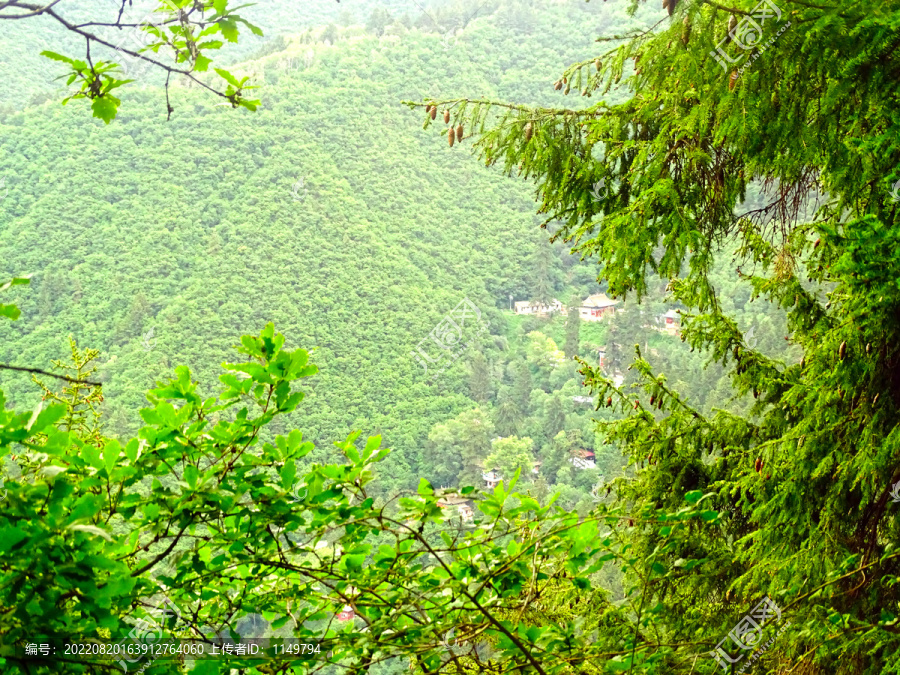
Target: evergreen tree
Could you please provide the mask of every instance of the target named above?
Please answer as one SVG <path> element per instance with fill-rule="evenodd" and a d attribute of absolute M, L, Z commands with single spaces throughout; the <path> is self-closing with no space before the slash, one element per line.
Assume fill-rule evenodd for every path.
<path fill-rule="evenodd" d="M 579 341 L 581 322 L 579 309 L 575 300 L 571 301 L 567 312 L 564 348 L 564 352 L 566 359 L 570 359 L 579 353 Z"/>
<path fill-rule="evenodd" d="M 637 586 L 630 654 L 609 668 L 672 673 L 696 663 L 694 642 L 700 636 L 724 669 L 747 656 L 730 638 L 731 620 L 701 603 L 711 592 L 726 589 L 747 613 L 765 596 L 780 605 L 778 624 L 794 624 L 762 658 L 770 671 L 789 670 L 799 654 L 809 672 L 872 675 L 883 672 L 900 647 L 896 621 L 900 591 L 892 582 L 900 572 L 890 491 L 900 478 L 900 446 L 894 440 L 900 405 L 894 373 L 900 358 L 899 254 L 900 106 L 891 83 L 899 65 L 895 31 L 900 1 L 871 4 L 735 1 L 729 4 L 668 0 L 660 27 L 631 35 L 565 69 L 554 88 L 600 101 L 572 107 L 495 106 L 490 100 L 456 108 L 453 123 L 489 127 L 475 138 L 482 159 L 535 180 L 545 223 L 563 222 L 553 237 L 575 242 L 574 253 L 597 259 L 600 283 L 608 283 L 612 296 L 642 298 L 661 282 L 682 307 L 682 339 L 729 370 L 735 390 L 756 402 L 746 416 L 722 411 L 707 416 L 671 386 L 638 349 L 630 367 L 641 393 L 618 388 L 589 363 L 582 364 L 586 380 L 625 419 L 602 425 L 605 438 L 626 450 L 636 471 L 616 483 L 617 506 L 629 512 L 628 555 L 643 568 L 632 576 Z M 748 345 L 710 276 L 717 260 L 733 260 L 746 287 L 785 311 L 791 340 L 804 351 L 800 364 L 777 361 Z M 704 499 L 706 526 L 660 526 L 640 515 L 695 504 Z M 619 324 L 622 334 L 609 336 L 616 366 L 640 340 Z M 763 192 L 756 211 L 747 193 Z M 602 180 L 610 188 L 598 195 L 593 187 Z"/>
<path fill-rule="evenodd" d="M 471 398 L 480 403 L 485 403 L 489 401 L 491 388 L 490 368 L 488 362 L 481 351 L 475 353 L 469 363 L 469 390 Z"/>
<path fill-rule="evenodd" d="M 553 301 L 553 283 L 551 278 L 553 262 L 552 248 L 545 246 L 537 246 L 533 259 L 533 265 L 534 273 L 532 282 L 531 303 L 535 306 L 550 306 Z"/>
<path fill-rule="evenodd" d="M 546 411 L 543 428 L 549 438 L 553 438 L 558 433 L 564 429 L 566 421 L 565 403 L 561 395 L 557 393 L 549 397 L 546 404 Z"/>
<path fill-rule="evenodd" d="M 517 366 L 513 390 L 513 397 L 518 408 L 519 416 L 522 418 L 529 416 L 531 405 L 531 394 L 533 387 L 532 373 L 527 361 L 521 360 Z"/>
<path fill-rule="evenodd" d="M 513 436 L 518 434 L 522 420 L 520 407 L 508 388 L 504 388 L 498 395 L 498 401 L 494 421 L 497 432 L 502 436 Z"/>

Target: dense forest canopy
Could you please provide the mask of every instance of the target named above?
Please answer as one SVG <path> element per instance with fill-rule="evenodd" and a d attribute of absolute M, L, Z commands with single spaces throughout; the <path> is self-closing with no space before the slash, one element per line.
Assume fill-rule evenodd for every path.
<path fill-rule="evenodd" d="M 0 59 L 22 58 L 0 117 L 0 280 L 0 373 L 0 456 L 5 476 L 0 511 L 0 661 L 16 672 L 140 672 L 605 673 L 882 673 L 896 670 L 898 465 L 896 224 L 900 178 L 896 100 L 898 3 L 719 2 L 605 3 L 504 1 L 284 3 L 256 7 L 176 0 L 165 35 L 145 24 L 175 65 L 148 70 L 135 82 L 71 35 L 53 28 L 45 10 L 12 22 L 0 41 Z M 316 660 L 283 653 L 268 659 L 59 659 L 24 653 L 24 646 L 62 638 L 147 644 L 150 633 L 210 645 L 254 635 L 322 644 Z M 88 22 L 109 6 L 72 0 L 57 7 Z M 73 72 L 66 94 L 48 85 L 49 74 Z"/>

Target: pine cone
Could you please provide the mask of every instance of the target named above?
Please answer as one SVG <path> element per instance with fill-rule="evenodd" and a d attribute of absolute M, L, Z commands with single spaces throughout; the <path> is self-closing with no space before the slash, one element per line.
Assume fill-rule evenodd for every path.
<path fill-rule="evenodd" d="M 731 74 L 729 81 L 729 91 L 733 91 L 734 88 L 738 78 L 738 73 L 735 69 Z"/>
<path fill-rule="evenodd" d="M 533 127 L 531 122 L 528 122 L 524 128 L 524 133 L 526 142 L 531 140 L 533 133 Z"/>
<path fill-rule="evenodd" d="M 448 139 L 449 147 L 453 148 L 455 140 L 455 135 L 453 129 L 449 129 L 448 132 Z"/>
<path fill-rule="evenodd" d="M 435 121 L 437 113 L 437 108 L 436 106 L 432 106 L 430 113 L 431 119 Z"/>
<path fill-rule="evenodd" d="M 728 26 L 728 31 L 725 38 L 725 43 L 730 43 L 732 38 L 731 39 L 731 34 L 734 29 L 737 25 L 738 21 L 734 15 L 731 15 L 729 19 Z"/>
<path fill-rule="evenodd" d="M 844 360 L 846 353 L 846 341 L 842 342 L 839 348 L 839 356 L 840 360 Z"/>
<path fill-rule="evenodd" d="M 461 141 L 463 137 L 464 133 L 464 128 L 462 124 L 461 124 L 457 126 L 456 131 L 456 137 L 457 141 Z"/>

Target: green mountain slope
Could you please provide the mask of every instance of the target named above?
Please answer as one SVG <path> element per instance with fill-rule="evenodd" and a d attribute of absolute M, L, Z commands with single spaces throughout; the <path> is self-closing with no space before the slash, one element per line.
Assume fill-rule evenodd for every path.
<path fill-rule="evenodd" d="M 422 442 L 432 426 L 472 404 L 464 395 L 465 356 L 431 385 L 410 352 L 465 297 L 480 308 L 493 334 L 503 334 L 508 296 L 529 297 L 530 259 L 546 237 L 536 228 L 531 188 L 478 165 L 468 154 L 468 142 L 451 149 L 434 133 L 421 131 L 421 113 L 412 113 L 398 101 L 443 92 L 513 98 L 543 86 L 548 101 L 560 97 L 548 82 L 590 40 L 581 20 L 599 21 L 603 6 L 570 1 L 572 11 L 530 12 L 528 30 L 542 37 L 543 49 L 525 48 L 503 12 L 474 23 L 448 46 L 435 35 L 418 34 L 301 46 L 315 51 L 311 64 L 291 69 L 282 54 L 267 57 L 262 110 L 249 115 L 216 106 L 202 93 L 178 87 L 173 93 L 176 115 L 165 123 L 160 91 L 138 91 L 108 129 L 73 105 L 62 109 L 56 102 L 5 118 L 0 130 L 0 171 L 10 191 L 0 206 L 0 274 L 34 273 L 32 288 L 18 294 L 23 319 L 0 329 L 0 356 L 5 362 L 42 364 L 65 355 L 64 335 L 72 333 L 81 345 L 101 348 L 110 432 L 123 433 L 138 426 L 143 391 L 177 363 L 189 364 L 203 381 L 214 380 L 236 337 L 272 321 L 296 345 L 313 348 L 322 372 L 296 424 L 319 442 L 335 440 L 355 428 L 382 433 L 395 449 L 392 479 L 398 486 L 417 483 Z M 23 376 L 8 383 L 14 401 L 32 403 L 35 388 Z"/>

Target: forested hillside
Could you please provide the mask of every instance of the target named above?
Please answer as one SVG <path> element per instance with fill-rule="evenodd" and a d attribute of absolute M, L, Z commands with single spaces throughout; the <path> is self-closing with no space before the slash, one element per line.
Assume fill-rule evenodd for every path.
<path fill-rule="evenodd" d="M 471 27 L 446 49 L 439 36 L 411 32 L 395 42 L 364 35 L 359 41 L 297 46 L 301 58 L 276 53 L 264 60 L 263 109 L 256 114 L 236 115 L 189 89 L 174 90 L 178 114 L 168 124 L 160 111 L 160 92 L 148 88 L 121 112 L 118 126 L 102 131 L 73 104 L 61 109 L 57 100 L 5 118 L 0 133 L 2 169 L 9 191 L 2 204 L 2 274 L 35 274 L 30 291 L 20 295 L 24 321 L 3 327 L 2 359 L 39 364 L 65 355 L 69 333 L 84 347 L 99 348 L 108 432 L 118 434 L 137 429 L 144 391 L 177 363 L 191 363 L 201 380 L 211 381 L 237 336 L 272 320 L 294 345 L 313 349 L 321 371 L 303 417 L 292 421 L 317 440 L 334 439 L 354 428 L 383 433 L 396 450 L 390 472 L 395 487 L 413 487 L 430 468 L 424 449 L 431 427 L 471 406 L 465 381 L 471 353 L 431 385 L 410 352 L 455 305 L 469 297 L 492 327 L 473 351 L 485 350 L 492 362 L 501 357 L 494 337 L 506 334 L 508 295 L 529 299 L 535 273 L 534 259 L 545 241 L 535 226 L 530 187 L 474 164 L 464 150 L 435 147 L 400 100 L 472 90 L 499 97 L 539 90 L 556 67 L 583 46 L 573 30 L 579 18 L 592 15 L 574 0 L 572 20 L 560 22 L 558 14 L 532 12 L 534 34 L 544 34 L 545 50 L 517 48 L 521 33 L 498 18 Z M 25 376 L 8 384 L 13 400 L 31 405 L 37 392 Z M 564 284 L 561 247 L 554 249 L 549 270 L 557 285 Z M 499 64 L 493 52 L 511 51 L 516 57 Z M 582 287 L 593 276 L 581 269 Z M 46 169 L 58 167 L 51 181 Z"/>
<path fill-rule="evenodd" d="M 567 455 L 581 448 L 606 454 L 606 476 L 619 472 L 620 454 L 595 442 L 591 408 L 571 399 L 584 394 L 573 362 L 554 375 L 527 346 L 526 333 L 542 329 L 542 321 L 511 322 L 509 297 L 526 301 L 548 292 L 574 304 L 599 289 L 594 268 L 572 256 L 561 242 L 550 249 L 536 223 L 531 186 L 472 162 L 465 143 L 453 149 L 436 145 L 401 101 L 476 92 L 489 98 L 514 99 L 542 94 L 535 103 L 550 104 L 561 96 L 547 80 L 585 47 L 584 21 L 604 30 L 627 21 L 621 8 L 574 1 L 542 10 L 528 3 L 506 3 L 451 38 L 396 25 L 401 35 L 375 36 L 361 27 L 342 29 L 327 43 L 321 30 L 288 40 L 282 50 L 234 69 L 253 74 L 264 107 L 256 114 L 233 114 L 194 89 L 174 88 L 175 118 L 166 123 L 159 89 L 133 92 L 114 127 L 103 131 L 73 103 L 62 109 L 56 100 L 4 118 L 0 130 L 1 166 L 10 192 L 1 204 L 0 275 L 34 274 L 30 288 L 18 296 L 24 320 L 1 327 L 0 360 L 44 365 L 67 354 L 69 334 L 83 347 L 98 348 L 106 432 L 119 436 L 136 431 L 145 390 L 179 363 L 190 364 L 202 382 L 212 382 L 236 337 L 272 320 L 294 345 L 313 350 L 320 369 L 302 417 L 287 418 L 319 445 L 313 460 L 330 456 L 329 442 L 355 429 L 382 434 L 394 451 L 382 476 L 385 492 L 414 488 L 421 476 L 451 486 L 486 457 L 484 450 L 467 454 L 428 440 L 434 427 L 480 404 L 499 425 L 498 435 L 530 437 L 536 458 L 554 459 L 553 436 L 568 429 Z M 636 344 L 651 341 L 666 352 L 665 365 L 692 387 L 695 400 L 726 402 L 731 387 L 714 371 L 705 373 L 678 340 L 648 329 L 668 307 L 659 304 L 639 317 L 628 311 L 619 318 L 617 367 L 624 374 Z M 466 297 L 480 310 L 491 328 L 445 373 L 433 381 L 415 359 L 415 347 Z M 578 485 L 566 503 L 588 502 L 595 472 L 576 477 L 543 470 L 545 483 Z M 39 393 L 24 374 L 7 384 L 12 400 L 30 406 Z M 547 329 L 563 349 L 564 316 Z M 473 367 L 487 383 L 485 394 L 472 392 Z M 606 346 L 603 331 L 584 348 Z M 772 326 L 761 325 L 761 336 L 777 334 Z M 734 296 L 740 312 L 749 297 Z"/>
<path fill-rule="evenodd" d="M 350 0 L 241 6 L 228 0 L 156 0 L 163 24 L 104 21 L 106 12 L 143 13 L 130 2 L 0 2 L 0 60 L 10 69 L 0 117 L 0 663 L 26 673 L 320 673 L 324 675 L 579 675 L 764 672 L 781 675 L 883 675 L 900 649 L 899 298 L 900 153 L 894 80 L 900 2 L 823 6 L 802 0 L 665 3 L 510 0 Z M 115 70 L 103 34 L 130 28 L 162 62 Z M 262 663 L 243 652 L 212 658 L 209 648 L 271 637 Z M 80 23 L 47 33 L 57 11 Z M 150 644 L 179 646 L 169 659 L 144 649 Z M 76 641 L 100 651 L 58 653 Z M 47 84 L 60 74 L 70 79 L 65 92 Z"/>

